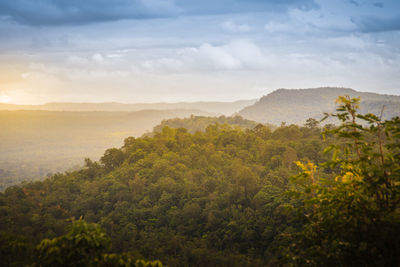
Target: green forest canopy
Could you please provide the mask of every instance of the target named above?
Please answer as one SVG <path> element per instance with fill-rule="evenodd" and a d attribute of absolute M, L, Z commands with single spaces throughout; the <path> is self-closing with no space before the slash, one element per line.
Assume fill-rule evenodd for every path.
<path fill-rule="evenodd" d="M 88 229 L 103 228 L 93 231 L 103 231 L 110 239 L 110 245 L 105 252 L 124 259 L 157 259 L 169 266 L 258 266 L 287 264 L 317 266 L 353 265 L 358 266 L 399 266 L 400 230 L 399 194 L 400 182 L 400 118 L 383 121 L 371 114 L 357 115 L 358 100 L 342 97 L 336 115 L 342 125 L 338 127 L 329 126 L 323 134 L 315 122 L 310 120 L 305 127 L 293 125 L 282 126 L 272 131 L 266 126 L 258 125 L 252 129 L 233 128 L 226 124 L 211 124 L 202 132 L 189 133 L 187 129 L 165 127 L 151 136 L 125 138 L 124 147 L 108 149 L 98 163 L 86 159 L 86 166 L 81 170 L 54 175 L 46 180 L 9 188 L 0 195 L 0 240 L 3 262 L 10 264 L 28 264 L 33 261 L 41 263 L 48 250 L 40 250 L 44 241 L 59 246 L 58 240 L 66 239 L 69 217 L 82 218 L 89 223 Z M 100 252 L 86 261 L 104 259 Z M 358 124 L 359 120 L 367 121 L 370 125 Z"/>

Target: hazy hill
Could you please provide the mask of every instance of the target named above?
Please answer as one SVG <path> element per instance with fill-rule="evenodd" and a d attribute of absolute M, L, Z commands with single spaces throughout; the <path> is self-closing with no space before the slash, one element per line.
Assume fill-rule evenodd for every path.
<path fill-rule="evenodd" d="M 50 172 L 64 171 L 74 166 L 83 164 L 85 156 L 96 160 L 108 147 L 120 147 L 123 143 L 124 138 L 131 136 L 139 136 L 148 131 L 165 119 L 180 117 L 188 117 L 192 115 L 212 115 L 212 113 L 195 110 L 144 110 L 135 112 L 72 112 L 50 111 L 0 111 L 0 190 L 6 185 L 10 185 L 22 180 L 41 178 Z"/>
<path fill-rule="evenodd" d="M 135 111 L 152 109 L 153 110 L 190 109 L 203 110 L 208 112 L 226 115 L 230 115 L 238 111 L 247 106 L 251 105 L 257 101 L 256 99 L 252 100 L 241 100 L 233 102 L 190 102 L 168 103 L 142 103 L 126 104 L 113 102 L 99 103 L 49 103 L 41 105 L 17 105 L 0 103 L 0 110 L 39 110 L 62 111 Z"/>
<path fill-rule="evenodd" d="M 361 97 L 361 113 L 371 112 L 379 115 L 383 106 L 385 106 L 383 117 L 390 118 L 396 115 L 400 115 L 400 96 L 388 95 L 384 95 L 373 93 L 360 92 L 347 88 L 323 87 L 325 88 L 303 89 L 279 89 L 263 97 L 258 101 L 252 105 L 241 110 L 238 114 L 247 119 L 275 124 L 280 124 L 281 122 L 301 124 L 308 118 L 321 118 L 323 112 L 332 112 L 335 108 L 335 99 L 341 95 L 349 95 L 352 97 Z"/>

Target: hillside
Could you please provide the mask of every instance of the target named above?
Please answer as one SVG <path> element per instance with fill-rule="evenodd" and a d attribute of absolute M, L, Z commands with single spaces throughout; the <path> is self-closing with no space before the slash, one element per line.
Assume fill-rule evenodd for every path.
<path fill-rule="evenodd" d="M 279 128 L 272 133 L 269 128 L 262 126 L 252 130 L 234 129 L 227 125 L 213 125 L 203 132 L 190 133 L 185 129 L 164 128 L 150 137 L 126 138 L 122 149 L 108 149 L 99 162 L 88 162 L 84 168 L 73 172 L 55 175 L 43 181 L 9 188 L 0 194 L 0 248 L 11 252 L 3 256 L 11 261 L 30 259 L 28 257 L 18 258 L 9 247 L 7 237 L 27 243 L 30 248 L 44 238 L 53 238 L 64 233 L 69 224 L 66 219 L 81 216 L 87 221 L 98 223 L 111 238 L 112 251 L 117 253 L 130 252 L 148 259 L 158 259 L 168 266 L 264 266 L 274 262 L 278 256 L 272 253 L 281 245 L 277 238 L 281 232 L 290 231 L 292 225 L 280 207 L 286 200 L 281 195 L 287 188 L 289 177 L 298 171 L 292 161 L 298 159 L 320 162 L 323 158 L 321 151 L 323 144 L 319 131 L 313 131 L 304 127 L 293 126 Z"/>
<path fill-rule="evenodd" d="M 83 159 L 87 157 L 94 159 L 98 159 L 106 148 L 122 146 L 122 140 L 128 136 L 139 136 L 149 131 L 163 120 L 178 117 L 188 117 L 192 115 L 212 115 L 209 113 L 197 110 L 144 110 L 135 112 L 71 112 L 49 111 L 0 111 L 0 190 L 19 181 L 43 178 L 49 173 L 67 170 L 72 167 L 83 164 Z"/>
<path fill-rule="evenodd" d="M 361 107 L 360 112 L 365 113 L 370 112 L 376 114 L 380 114 L 383 105 L 385 106 L 383 118 L 390 118 L 396 115 L 400 115 L 400 96 L 386 95 L 371 93 L 360 92 L 347 88 L 323 87 L 324 88 L 304 89 L 279 89 L 263 97 L 258 101 L 252 105 L 245 108 L 237 113 L 247 119 L 265 123 L 266 122 L 279 125 L 282 121 L 291 124 L 303 124 L 307 118 L 321 118 L 323 112 L 332 112 L 335 108 L 335 99 L 340 95 L 348 95 L 352 97 L 361 97 Z"/>
<path fill-rule="evenodd" d="M 152 134 L 137 138 L 127 137 L 122 147 L 107 149 L 98 162 L 87 160 L 84 167 L 78 170 L 54 175 L 45 180 L 7 188 L 0 196 L 0 255 L 4 266 L 31 266 L 33 262 L 43 266 L 151 266 L 124 264 L 135 259 L 159 260 L 167 266 L 311 266 L 346 266 L 398 266 L 398 250 L 400 227 L 399 209 L 400 119 L 375 123 L 371 128 L 352 124 L 350 117 L 341 127 L 333 128 L 323 139 L 319 127 L 291 125 L 278 127 L 274 131 L 260 124 L 252 129 L 245 129 L 224 124 L 214 124 L 192 134 L 187 129 L 163 127 Z M 338 115 L 342 116 L 358 104 L 343 97 Z M 212 119 L 192 116 L 188 119 L 177 121 L 190 126 Z M 377 131 L 377 123 L 388 136 L 383 141 Z M 348 134 L 354 127 L 362 130 L 359 137 Z M 382 153 L 377 140 L 381 140 L 387 153 Z M 360 141 L 367 137 L 371 142 L 354 142 L 354 136 Z M 235 116 L 232 122 L 248 122 Z M 69 218 L 82 218 L 77 221 L 69 222 Z"/>
<path fill-rule="evenodd" d="M 227 124 L 233 127 L 239 127 L 245 129 L 252 129 L 257 126 L 256 122 L 244 119 L 240 116 L 226 117 L 224 116 L 214 117 L 196 116 L 192 116 L 189 118 L 176 118 L 164 120 L 158 125 L 154 127 L 153 132 L 157 133 L 161 132 L 164 127 L 177 128 L 183 128 L 187 129 L 191 133 L 195 133 L 198 131 L 205 131 L 209 125 L 220 124 L 220 125 Z M 269 128 L 274 128 L 270 126 Z"/>
<path fill-rule="evenodd" d="M 340 127 L 332 128 L 325 138 L 321 138 L 321 129 L 311 125 L 304 127 L 296 125 L 282 126 L 273 130 L 260 124 L 250 130 L 212 122 L 218 120 L 246 125 L 250 122 L 239 117 L 229 118 L 192 117 L 171 122 L 193 126 L 209 120 L 212 124 L 204 130 L 191 133 L 187 129 L 163 127 L 150 135 L 126 138 L 122 147 L 107 149 L 99 161 L 86 160 L 84 167 L 74 171 L 53 175 L 42 181 L 7 188 L 0 196 L 0 255 L 4 266 L 30 266 L 35 262 L 43 266 L 58 266 L 60 262 L 69 263 L 62 266 L 133 266 L 124 262 L 139 259 L 159 260 L 169 266 L 310 266 L 356 266 L 398 266 L 399 220 L 400 121 L 398 117 L 386 122 L 375 121 L 373 127 L 364 127 L 348 118 Z M 357 100 L 341 97 L 337 116 L 343 117 L 348 112 L 356 112 Z M 382 141 L 377 125 L 387 134 Z M 358 135 L 348 135 L 354 128 L 361 129 Z M 111 118 L 116 120 L 124 115 L 116 112 Z M 354 138 L 360 141 L 366 137 L 372 142 L 354 142 Z M 80 115 L 93 121 L 88 112 Z M 71 218 L 82 218 L 72 223 L 67 220 Z M 106 122 L 105 115 L 101 113 L 101 121 Z M 86 264 L 72 264 L 82 261 Z"/>
<path fill-rule="evenodd" d="M 195 109 L 223 115 L 230 115 L 239 110 L 256 102 L 255 98 L 254 100 L 241 100 L 233 102 L 189 102 L 167 103 L 142 103 L 126 104 L 113 102 L 99 103 L 49 103 L 41 105 L 17 105 L 0 103 L 0 110 L 39 110 L 62 111 L 128 111 L 153 110 Z"/>

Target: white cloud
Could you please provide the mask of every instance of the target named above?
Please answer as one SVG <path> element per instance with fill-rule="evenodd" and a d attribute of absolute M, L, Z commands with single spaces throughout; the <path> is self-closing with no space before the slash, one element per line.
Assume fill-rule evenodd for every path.
<path fill-rule="evenodd" d="M 104 62 L 104 58 L 101 54 L 97 53 L 95 54 L 93 54 L 92 57 L 92 61 L 96 63 L 100 63 Z"/>
<path fill-rule="evenodd" d="M 230 51 L 227 46 L 213 46 L 207 43 L 202 45 L 197 49 L 195 54 L 191 53 L 194 50 L 189 50 L 186 56 L 194 56 L 203 58 L 214 67 L 213 68 L 218 70 L 220 69 L 227 70 L 233 69 L 237 69 L 241 67 L 241 63 L 237 56 Z"/>
<path fill-rule="evenodd" d="M 96 53 L 91 55 L 81 55 L 77 56 L 75 55 L 71 55 L 66 57 L 66 66 L 71 67 L 75 69 L 85 69 L 87 70 L 95 68 L 95 69 L 100 68 L 109 68 L 113 69 L 117 67 L 118 64 L 124 56 L 124 54 L 112 53 L 104 55 L 100 54 L 101 53 Z"/>
<path fill-rule="evenodd" d="M 70 70 L 66 75 L 70 80 L 89 81 L 93 81 L 98 79 L 102 79 L 103 83 L 105 81 L 109 82 L 113 79 L 124 78 L 128 77 L 130 73 L 129 71 L 118 71 L 96 70 L 91 70 L 87 71 L 83 70 Z"/>
<path fill-rule="evenodd" d="M 237 40 L 221 46 L 215 46 L 208 43 L 205 43 L 198 47 L 190 47 L 182 49 L 173 57 L 167 57 L 155 60 L 149 60 L 141 63 L 141 65 L 144 70 L 157 72 L 164 72 L 168 73 L 173 72 L 210 71 L 218 71 L 222 70 L 226 71 L 233 70 L 261 69 L 267 65 L 267 60 L 259 47 L 251 41 L 245 40 Z"/>
<path fill-rule="evenodd" d="M 121 58 L 124 56 L 120 54 L 107 54 L 106 57 L 109 58 Z"/>
<path fill-rule="evenodd" d="M 83 57 L 77 56 L 68 56 L 66 61 L 68 65 L 81 66 L 86 66 L 90 63 L 88 59 Z"/>
<path fill-rule="evenodd" d="M 225 21 L 221 26 L 222 29 L 230 33 L 244 33 L 252 31 L 253 29 L 252 27 L 246 24 L 236 24 L 235 22 L 231 21 Z"/>
<path fill-rule="evenodd" d="M 137 49 L 131 48 L 126 48 L 128 49 L 123 49 L 115 50 L 116 53 L 120 53 L 122 54 L 129 53 L 137 51 Z"/>
<path fill-rule="evenodd" d="M 181 60 L 170 58 L 162 58 L 158 60 L 149 60 L 141 63 L 141 66 L 143 70 L 153 72 L 158 72 L 164 70 L 166 70 L 170 72 L 181 72 L 184 68 L 183 62 Z"/>
<path fill-rule="evenodd" d="M 264 29 L 269 32 L 271 33 L 280 32 L 286 32 L 290 30 L 290 26 L 287 24 L 279 23 L 271 21 L 264 25 Z"/>

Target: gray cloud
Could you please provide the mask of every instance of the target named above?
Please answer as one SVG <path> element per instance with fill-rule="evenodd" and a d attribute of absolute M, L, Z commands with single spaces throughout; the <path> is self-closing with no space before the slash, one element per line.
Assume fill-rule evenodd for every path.
<path fill-rule="evenodd" d="M 356 24 L 361 32 L 380 32 L 399 31 L 400 29 L 400 16 L 396 16 L 398 17 L 387 18 L 367 17 L 358 18 L 354 18 L 353 17 L 352 22 Z"/>
<path fill-rule="evenodd" d="M 374 6 L 380 8 L 384 8 L 384 4 L 379 2 L 377 2 L 373 4 Z"/>
<path fill-rule="evenodd" d="M 349 3 L 355 5 L 355 6 L 359 6 L 360 5 L 357 1 L 353 0 L 349 0 Z"/>
<path fill-rule="evenodd" d="M 184 9 L 186 13 L 191 14 L 222 14 L 226 13 L 247 12 L 258 12 L 262 11 L 279 12 L 285 12 L 289 8 L 296 8 L 304 10 L 314 9 L 319 7 L 317 3 L 313 0 L 221 0 L 217 1 L 213 0 L 191 1 L 193 3 L 187 3 L 190 1 L 184 0 L 176 0 L 179 6 L 180 6 Z"/>
<path fill-rule="evenodd" d="M 5 0 L 0 2 L 0 15 L 22 24 L 39 25 L 56 25 L 83 24 L 87 23 L 109 21 L 132 18 L 137 19 L 166 17 L 175 15 L 179 12 L 179 8 L 175 5 L 173 1 L 165 0 L 116 0 L 112 1 L 104 0 L 60 0 L 56 1 L 48 0 L 39 0 L 35 1 L 27 0 Z"/>
<path fill-rule="evenodd" d="M 211 0 L 196 1 L 178 0 L 116 0 L 112 1 L 106 0 L 38 0 L 34 1 L 30 0 L 2 0 L 0 3 L 0 16 L 15 22 L 30 25 L 70 25 L 119 20 L 124 19 L 142 19 L 171 17 L 181 15 L 198 15 L 225 14 L 241 12 L 257 12 L 262 11 L 283 12 L 289 8 L 296 8 L 306 10 L 319 7 L 313 0 L 223 0 L 219 1 Z"/>

